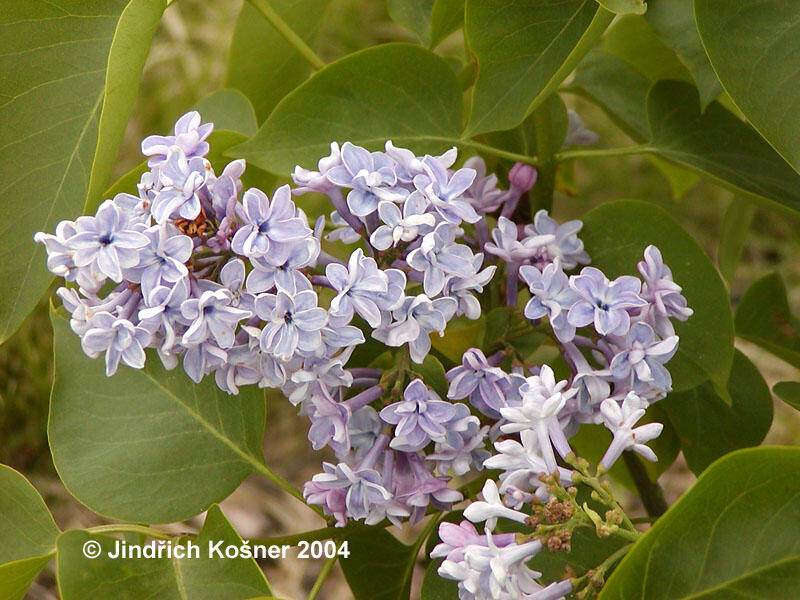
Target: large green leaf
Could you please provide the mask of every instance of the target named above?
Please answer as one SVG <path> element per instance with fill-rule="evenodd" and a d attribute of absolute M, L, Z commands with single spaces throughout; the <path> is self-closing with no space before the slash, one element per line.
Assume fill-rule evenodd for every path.
<path fill-rule="evenodd" d="M 204 122 L 213 122 L 216 131 L 227 130 L 239 132 L 248 137 L 252 136 L 259 129 L 253 106 L 248 98 L 238 89 L 229 88 L 216 91 L 197 102 L 194 108 L 200 113 Z M 209 140 L 210 145 L 214 140 Z"/>
<path fill-rule="evenodd" d="M 467 0 L 465 12 L 465 32 L 470 48 L 478 61 L 478 76 L 472 96 L 472 111 L 465 135 L 472 136 L 490 131 L 511 129 L 516 126 L 561 83 L 590 48 L 612 20 L 614 14 L 602 8 L 593 0 L 542 0 L 538 2 L 523 0 Z"/>
<path fill-rule="evenodd" d="M 431 14 L 435 0 L 387 0 L 387 5 L 389 14 L 392 20 L 407 29 L 415 35 L 423 45 L 428 46 L 430 42 L 431 18 Z"/>
<path fill-rule="evenodd" d="M 23 476 L 13 469 L 4 465 L 0 465 L 0 597 L 4 600 L 18 600 L 22 598 L 33 580 L 39 572 L 51 559 L 55 550 L 55 542 L 59 532 L 41 496 Z"/>
<path fill-rule="evenodd" d="M 766 600 L 788 600 L 800 597 L 800 477 L 800 449 L 771 447 L 736 451 L 719 460 L 703 473 L 694 486 L 661 518 L 641 538 L 612 574 L 600 595 L 600 600 L 721 600 L 740 598 Z"/>
<path fill-rule="evenodd" d="M 443 560 L 439 559 L 430 562 L 426 568 L 420 592 L 420 600 L 459 600 L 458 588 L 457 582 L 440 576 L 437 571 Z"/>
<path fill-rule="evenodd" d="M 734 3 L 724 0 L 694 0 L 694 6 L 698 29 L 710 61 L 724 87 L 736 105 L 753 125 L 796 170 L 800 171 L 800 120 L 796 117 L 800 111 L 800 3 L 792 0 L 738 0 Z"/>
<path fill-rule="evenodd" d="M 100 147 L 116 148 L 117 120 L 138 80 L 129 75 L 135 61 L 122 66 L 109 65 L 108 58 L 116 34 L 120 42 L 114 46 L 116 57 L 122 50 L 120 44 L 128 39 L 134 15 L 150 15 L 145 9 L 128 12 L 124 22 L 119 18 L 128 3 L 124 0 L 56 0 L 50 1 L 16 0 L 4 2 L 0 17 L 0 175 L 1 182 L 0 235 L 3 240 L 0 261 L 0 343 L 10 336 L 34 306 L 51 279 L 44 265 L 45 250 L 31 241 L 35 231 L 52 231 L 57 221 L 80 215 L 89 187 L 90 171 L 98 144 L 98 124 L 101 119 L 107 70 L 119 86 L 103 116 L 104 136 Z M 149 24 L 140 34 L 145 42 Z"/>
<path fill-rule="evenodd" d="M 431 16 L 431 35 L 429 43 L 429 47 L 434 48 L 449 35 L 464 26 L 465 16 L 465 0 L 435 0 L 434 3 Z"/>
<path fill-rule="evenodd" d="M 790 311 L 785 286 L 779 274 L 773 273 L 754 282 L 743 296 L 737 309 L 735 323 L 737 335 L 762 347 L 794 366 L 800 368 L 800 324 Z"/>
<path fill-rule="evenodd" d="M 720 271 L 725 279 L 730 283 L 733 279 L 741 254 L 746 244 L 749 231 L 755 212 L 755 205 L 751 202 L 744 198 L 736 197 L 730 203 L 725 213 L 719 242 L 717 260 Z"/>
<path fill-rule="evenodd" d="M 800 382 L 787 381 L 777 383 L 773 387 L 773 392 L 786 403 L 795 409 L 800 410 Z"/>
<path fill-rule="evenodd" d="M 597 2 L 608 10 L 618 14 L 633 14 L 640 15 L 645 13 L 648 9 L 648 4 L 645 3 L 645 0 L 597 0 Z"/>
<path fill-rule="evenodd" d="M 531 156 L 537 155 L 536 130 L 533 115 L 530 115 L 518 126 L 510 130 L 493 132 L 486 135 L 487 142 L 498 148 Z M 567 108 L 560 94 L 554 93 L 544 101 L 543 106 L 547 107 L 550 114 L 550 119 L 552 126 L 552 146 L 557 149 L 562 147 L 568 131 L 569 123 Z"/>
<path fill-rule="evenodd" d="M 355 600 L 409 600 L 411 577 L 416 556 L 415 547 L 404 545 L 385 529 L 377 529 L 348 536 L 350 556 L 341 560 L 341 566 Z"/>
<path fill-rule="evenodd" d="M 209 545 L 222 541 L 221 550 L 230 545 L 241 546 L 241 539 L 225 518 L 219 507 L 215 505 L 208 512 L 204 526 L 197 539 L 191 541 L 198 548 L 197 555 L 184 558 L 109 558 L 108 553 L 116 553 L 116 539 L 103 535 L 93 535 L 85 531 L 75 530 L 66 532 L 59 537 L 57 558 L 59 587 L 62 600 L 112 599 L 117 600 L 141 600 L 145 598 L 163 600 L 245 600 L 258 596 L 271 595 L 272 591 L 259 567 L 252 558 L 221 558 L 209 554 Z M 97 558 L 89 559 L 83 555 L 84 544 L 96 542 L 102 551 Z"/>
<path fill-rule="evenodd" d="M 724 387 L 727 383 L 733 359 L 733 322 L 727 293 L 724 284 L 714 266 L 694 239 L 664 210 L 650 203 L 624 200 L 604 204 L 586 214 L 581 237 L 592 260 L 592 265 L 601 269 L 610 277 L 626 274 L 637 274 L 636 265 L 642 258 L 645 247 L 651 243 L 660 249 L 665 263 L 672 269 L 674 279 L 683 289 L 683 293 L 694 313 L 686 322 L 675 322 L 675 329 L 680 338 L 678 351 L 668 365 L 673 378 L 673 388 L 677 391 L 691 389 L 709 379 Z"/>
<path fill-rule="evenodd" d="M 772 400 L 768 386 L 759 372 L 749 359 L 740 352 L 736 351 L 727 388 L 732 402 L 730 406 L 719 397 L 710 383 L 705 383 L 691 390 L 673 393 L 661 404 L 680 439 L 680 444 L 690 469 L 698 475 L 715 460 L 732 451 L 740 448 L 759 445 L 764 439 L 772 423 L 773 411 Z"/>
<path fill-rule="evenodd" d="M 391 139 L 397 145 L 409 145 L 418 152 L 441 150 L 458 142 L 461 125 L 461 92 L 454 73 L 443 59 L 418 46 L 409 44 L 388 44 L 367 49 L 347 56 L 321 70 L 282 100 L 255 136 L 248 142 L 233 149 L 231 155 L 244 158 L 267 171 L 286 176 L 297 164 L 314 168 L 319 158 L 329 155 L 331 141 L 350 142 L 372 149 L 382 148 L 385 141 Z"/>
<path fill-rule="evenodd" d="M 649 0 L 646 19 L 656 30 L 664 42 L 673 48 L 682 61 L 690 71 L 699 91 L 701 101 L 703 108 L 720 95 L 722 88 L 712 68 L 701 42 L 695 22 L 691 0 Z"/>
<path fill-rule="evenodd" d="M 800 211 L 800 176 L 749 126 L 717 102 L 713 102 L 701 113 L 697 89 L 688 84 L 678 81 L 660 81 L 648 92 L 647 105 L 653 147 L 663 157 L 691 168 L 734 190 L 743 191 Z"/>
<path fill-rule="evenodd" d="M 48 432 L 54 463 L 64 484 L 73 495 L 96 512 L 122 520 L 141 522 L 171 522 L 188 518 L 229 495 L 262 461 L 260 447 L 264 431 L 265 405 L 262 393 L 252 387 L 243 388 L 238 396 L 226 395 L 209 378 L 197 385 L 188 378 L 181 368 L 165 372 L 156 354 L 150 354 L 144 371 L 121 367 L 113 378 L 105 377 L 103 360 L 91 360 L 82 353 L 79 338 L 70 330 L 68 320 L 54 312 L 50 315 L 54 330 L 55 376 L 50 409 Z"/>
<path fill-rule="evenodd" d="M 235 26 L 229 56 L 225 83 L 227 87 L 237 88 L 249 97 L 255 108 L 259 123 L 263 122 L 282 98 L 306 79 L 310 70 L 307 62 L 249 2 L 244 2 Z M 330 0 L 270 0 L 270 4 L 289 26 L 308 43 L 312 43 L 316 38 Z"/>
<path fill-rule="evenodd" d="M 167 0 L 131 0 L 120 16 L 109 52 L 104 89 L 103 103 L 98 128 L 97 145 L 91 167 L 86 206 L 96 207 L 102 200 L 101 194 L 107 187 L 136 97 L 140 79 L 155 31 L 167 4 Z"/>

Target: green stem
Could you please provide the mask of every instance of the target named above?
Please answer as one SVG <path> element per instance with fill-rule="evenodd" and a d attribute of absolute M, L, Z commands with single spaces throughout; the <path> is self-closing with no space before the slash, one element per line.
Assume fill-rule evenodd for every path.
<path fill-rule="evenodd" d="M 334 556 L 326 560 L 314 584 L 307 597 L 307 600 L 314 600 L 320 591 L 325 580 L 329 574 L 337 560 L 337 555 Z"/>
<path fill-rule="evenodd" d="M 454 143 L 462 145 L 487 154 L 514 161 L 536 166 L 538 162 L 537 158 L 532 156 L 512 152 L 504 150 L 472 140 L 465 140 L 452 140 Z"/>
<path fill-rule="evenodd" d="M 382 529 L 390 525 L 390 522 L 386 521 L 384 523 L 375 525 L 354 524 L 343 527 L 327 527 L 289 535 L 264 538 L 252 538 L 248 541 L 254 545 L 258 544 L 263 545 L 296 545 L 301 541 L 308 541 L 345 538 L 354 532 L 373 529 Z"/>
<path fill-rule="evenodd" d="M 539 163 L 537 168 L 538 174 L 531 198 L 531 216 L 541 209 L 546 209 L 549 213 L 552 209 L 555 184 L 556 166 L 554 140 L 552 121 L 549 103 L 545 100 L 533 111 L 533 118 L 536 135 L 537 153 Z"/>
<path fill-rule="evenodd" d="M 651 480 L 645 466 L 637 456 L 630 452 L 623 452 L 623 459 L 628 470 L 633 480 L 646 511 L 651 518 L 658 518 L 666 512 L 668 507 L 661 488 L 658 483 Z"/>
<path fill-rule="evenodd" d="M 628 146 L 619 148 L 597 149 L 585 149 L 567 150 L 555 155 L 555 159 L 559 162 L 563 162 L 574 159 L 579 158 L 614 157 L 656 152 L 654 148 L 645 144 L 641 145 Z"/>
<path fill-rule="evenodd" d="M 286 41 L 294 47 L 297 51 L 311 66 L 315 71 L 322 68 L 326 65 L 322 60 L 308 45 L 283 19 L 272 7 L 267 0 L 249 0 L 254 7 L 258 10 Z"/>
<path fill-rule="evenodd" d="M 149 537 L 162 540 L 171 540 L 176 537 L 191 536 L 196 535 L 187 533 L 176 535 L 172 535 L 166 532 L 139 525 L 127 524 L 110 524 L 87 528 L 86 531 L 95 534 L 120 533 L 137 533 Z"/>
<path fill-rule="evenodd" d="M 633 531 L 626 529 L 619 528 L 613 534 L 632 542 L 635 542 L 641 537 L 642 533 L 637 531 Z"/>

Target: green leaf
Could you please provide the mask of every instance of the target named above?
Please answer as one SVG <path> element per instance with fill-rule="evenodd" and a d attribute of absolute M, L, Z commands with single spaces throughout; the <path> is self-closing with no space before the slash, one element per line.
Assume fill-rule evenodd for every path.
<path fill-rule="evenodd" d="M 36 489 L 19 473 L 8 466 L 0 465 L 0 597 L 4 600 L 21 600 L 33 580 L 45 565 L 50 561 L 55 550 L 55 542 L 59 531 L 43 500 Z"/>
<path fill-rule="evenodd" d="M 425 384 L 430 387 L 442 398 L 447 398 L 448 383 L 445 377 L 445 370 L 440 361 L 429 353 L 425 358 L 422 364 L 418 364 L 412 363 L 411 367 L 414 372 L 420 375 Z"/>
<path fill-rule="evenodd" d="M 610 277 L 626 274 L 637 274 L 636 265 L 642 259 L 645 246 L 652 244 L 660 248 L 665 264 L 670 266 L 675 280 L 683 289 L 683 293 L 694 313 L 687 321 L 674 323 L 680 342 L 677 353 L 667 365 L 673 377 L 673 390 L 678 391 L 691 389 L 709 379 L 727 383 L 733 359 L 733 324 L 728 296 L 724 285 L 714 266 L 697 243 L 672 216 L 658 206 L 646 202 L 623 200 L 604 204 L 586 214 L 581 237 L 592 260 L 592 265 L 602 269 Z"/>
<path fill-rule="evenodd" d="M 431 24 L 431 14 L 435 0 L 387 0 L 387 6 L 389 14 L 392 20 L 411 32 L 418 38 L 423 45 L 428 46 L 430 42 Z"/>
<path fill-rule="evenodd" d="M 456 581 L 443 578 L 438 574 L 437 570 L 443 561 L 441 558 L 430 562 L 426 568 L 420 593 L 420 600 L 459 600 L 458 586 Z"/>
<path fill-rule="evenodd" d="M 487 142 L 495 147 L 512 152 L 534 156 L 538 154 L 537 149 L 536 130 L 533 115 L 529 115 L 520 125 L 513 129 L 504 131 L 492 132 L 486 135 Z M 553 133 L 552 147 L 556 149 L 562 148 L 568 132 L 569 122 L 567 108 L 560 94 L 554 93 L 543 102 L 549 110 Z"/>
<path fill-rule="evenodd" d="M 667 413 L 672 424 L 679 437 L 684 456 L 691 470 L 698 475 L 715 460 L 736 449 L 760 445 L 771 426 L 773 415 L 772 399 L 767 385 L 758 370 L 746 356 L 736 350 L 730 378 L 726 387 L 733 403 L 729 407 L 716 393 L 710 383 L 705 383 L 691 390 L 670 394 L 661 405 Z"/>
<path fill-rule="evenodd" d="M 249 2 L 244 2 L 235 26 L 229 55 L 225 83 L 226 87 L 237 88 L 253 102 L 259 123 L 263 122 L 282 98 L 306 79 L 311 70 L 306 61 Z M 316 39 L 330 0 L 270 0 L 270 4 L 289 26 L 308 43 L 312 44 Z"/>
<path fill-rule="evenodd" d="M 736 191 L 745 191 L 758 197 L 768 199 L 800 212 L 800 177 L 750 126 L 743 122 L 717 102 L 713 102 L 701 114 L 697 90 L 689 84 L 676 81 L 659 81 L 650 91 L 647 101 L 648 114 L 653 137 L 652 146 L 663 157 L 691 168 Z"/>
<path fill-rule="evenodd" d="M 634 14 L 639 15 L 643 14 L 648 10 L 648 6 L 645 2 L 645 0 L 597 0 L 598 3 L 605 8 L 610 11 L 617 14 Z M 651 3 L 653 0 L 649 0 Z"/>
<path fill-rule="evenodd" d="M 571 551 L 567 553 L 542 551 L 528 563 L 530 567 L 542 573 L 544 582 L 552 582 L 562 580 L 569 570 L 580 576 L 599 565 L 602 561 L 626 543 L 618 537 L 599 538 L 593 529 L 583 528 L 574 530 L 571 542 Z"/>
<path fill-rule="evenodd" d="M 204 122 L 212 122 L 216 130 L 228 130 L 238 132 L 249 138 L 257 132 L 258 126 L 253 106 L 248 98 L 240 90 L 231 88 L 219 90 L 205 97 L 196 103 L 193 109 L 199 111 Z"/>
<path fill-rule="evenodd" d="M 355 600 L 408 600 L 410 592 L 411 577 L 416 556 L 415 549 L 400 542 L 386 530 L 378 529 L 347 536 L 350 557 L 341 559 L 340 564 Z"/>
<path fill-rule="evenodd" d="M 167 4 L 167 0 L 130 0 L 120 16 L 109 52 L 104 88 L 103 103 L 98 127 L 97 140 L 86 199 L 85 209 L 93 210 L 102 202 L 101 194 L 108 184 L 137 94 L 139 83 L 156 29 Z"/>
<path fill-rule="evenodd" d="M 773 392 L 786 403 L 796 409 L 800 411 L 800 382 L 795 382 L 787 381 L 785 382 L 779 382 L 773 386 Z"/>
<path fill-rule="evenodd" d="M 485 332 L 486 323 L 484 319 L 471 320 L 461 316 L 449 322 L 443 336 L 436 335 L 431 337 L 432 347 L 454 363 L 460 363 L 464 352 L 470 348 L 481 346 L 480 341 Z"/>
<path fill-rule="evenodd" d="M 694 9 L 700 36 L 711 63 L 723 86 L 735 104 L 753 125 L 767 140 L 796 170 L 800 171 L 800 121 L 796 118 L 800 104 L 800 3 L 784 0 L 738 0 L 733 8 L 727 0 L 695 0 Z"/>
<path fill-rule="evenodd" d="M 702 107 L 706 106 L 720 95 L 722 87 L 713 70 L 701 42 L 695 22 L 691 0 L 649 0 L 646 19 L 655 29 L 663 41 L 673 49 L 689 70 L 699 91 Z"/>
<path fill-rule="evenodd" d="M 191 542 L 197 546 L 197 556 L 182 558 L 109 558 L 108 553 L 116 553 L 116 539 L 103 535 L 93 535 L 86 531 L 74 530 L 66 532 L 59 537 L 57 558 L 59 587 L 62 600 L 77 600 L 113 598 L 117 600 L 140 600 L 144 598 L 157 598 L 161 600 L 220 600 L 242 600 L 273 593 L 259 567 L 252 558 L 221 558 L 209 555 L 209 545 L 222 541 L 221 550 L 230 545 L 241 546 L 241 539 L 225 518 L 219 507 L 215 505 L 208 512 L 204 526 L 197 538 Z M 101 552 L 99 557 L 90 560 L 83 555 L 83 546 L 90 541 L 100 544 Z"/>
<path fill-rule="evenodd" d="M 435 0 L 434 3 L 431 16 L 431 35 L 429 45 L 430 48 L 434 48 L 452 33 L 464 26 L 465 0 Z"/>
<path fill-rule="evenodd" d="M 296 164 L 314 168 L 320 158 L 329 154 L 331 141 L 347 141 L 373 149 L 382 148 L 387 139 L 399 146 L 410 146 L 419 153 L 439 151 L 458 142 L 461 125 L 461 92 L 454 73 L 443 59 L 418 46 L 409 44 L 386 44 L 351 54 L 327 66 L 283 99 L 258 132 L 250 141 L 233 149 L 229 154 L 243 158 L 270 172 L 283 175 L 290 173 Z"/>
<path fill-rule="evenodd" d="M 691 489 L 644 534 L 611 575 L 600 595 L 600 600 L 716 600 L 743 598 L 770 600 L 796 598 L 800 596 L 800 481 L 796 474 L 800 468 L 800 449 L 771 447 L 737 451 L 722 458 L 705 471 Z"/>
<path fill-rule="evenodd" d="M 733 199 L 725 212 L 719 244 L 717 258 L 720 271 L 725 279 L 730 283 L 733 279 L 742 252 L 744 248 L 755 211 L 755 205 L 742 197 Z"/>
<path fill-rule="evenodd" d="M 735 324 L 737 335 L 760 346 L 793 366 L 800 368 L 800 324 L 790 311 L 785 286 L 779 274 L 773 273 L 760 279 L 751 285 L 742 298 L 736 312 Z"/>
<path fill-rule="evenodd" d="M 89 171 L 95 152 L 109 51 L 120 16 L 127 3 L 122 0 L 89 1 L 78 3 L 65 0 L 50 1 L 17 0 L 4 3 L 0 16 L 0 72 L 2 76 L 0 103 L 0 170 L 2 205 L 0 212 L 0 235 L 3 240 L 0 264 L 0 343 L 8 338 L 33 308 L 52 278 L 45 268 L 44 246 L 32 244 L 35 231 L 52 231 L 59 220 L 77 217 L 84 205 L 89 184 Z"/>
<path fill-rule="evenodd" d="M 598 6 L 594 0 L 543 0 L 535 3 L 524 0 L 467 0 L 465 12 L 465 35 L 478 63 L 478 76 L 472 96 L 472 111 L 465 135 L 470 137 L 490 131 L 510 129 L 520 124 L 531 111 L 554 91 L 591 47 L 612 20 L 614 14 Z"/>
<path fill-rule="evenodd" d="M 48 427 L 48 435 L 54 463 L 64 485 L 78 499 L 97 513 L 132 522 L 169 522 L 182 520 L 194 515 L 228 496 L 242 480 L 262 465 L 261 450 L 265 419 L 264 395 L 252 386 L 243 388 L 238 396 L 226 395 L 208 378 L 198 385 L 193 383 L 180 367 L 166 372 L 154 352 L 149 354 L 145 370 L 135 370 L 122 366 L 113 378 L 106 378 L 103 359 L 91 360 L 82 353 L 79 339 L 70 329 L 67 319 L 51 311 L 54 332 L 55 372 Z"/>

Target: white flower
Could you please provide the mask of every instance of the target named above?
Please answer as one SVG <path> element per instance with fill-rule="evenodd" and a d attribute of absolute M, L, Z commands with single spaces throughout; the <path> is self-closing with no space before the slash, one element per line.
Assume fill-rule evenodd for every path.
<path fill-rule="evenodd" d="M 646 402 L 634 393 L 630 392 L 623 401 L 622 406 L 616 401 L 610 398 L 602 402 L 600 409 L 605 425 L 613 434 L 613 439 L 602 460 L 602 465 L 608 470 L 625 450 L 632 450 L 653 463 L 658 459 L 655 453 L 645 443 L 658 437 L 663 429 L 663 425 L 659 423 L 650 423 L 634 428 L 635 423 L 645 414 Z"/>

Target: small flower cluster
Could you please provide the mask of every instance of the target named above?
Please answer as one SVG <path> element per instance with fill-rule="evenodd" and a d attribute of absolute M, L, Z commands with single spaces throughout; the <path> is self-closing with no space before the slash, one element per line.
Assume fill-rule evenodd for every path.
<path fill-rule="evenodd" d="M 544 547 L 538 538 L 517 544 L 512 536 L 493 533 L 499 518 L 530 525 L 532 516 L 522 508 L 555 501 L 549 477 L 570 486 L 575 473 L 556 462 L 573 454 L 568 440 L 583 423 L 604 424 L 614 437 L 601 461 L 601 470 L 608 470 L 626 449 L 654 462 L 657 457 L 645 443 L 659 436 L 663 425 L 654 422 L 636 426 L 650 404 L 664 398 L 671 388 L 671 377 L 664 364 L 673 356 L 679 343 L 670 319 L 686 320 L 692 313 L 657 248 L 648 246 L 638 267 L 641 279 L 625 275 L 611 280 L 595 267 L 584 267 L 579 274 L 567 275 L 564 271 L 588 260 L 576 235 L 581 223 L 555 224 L 545 213 L 539 213 L 525 243 L 510 239 L 518 227 L 501 221 L 493 234 L 496 241 L 507 240 L 505 254 L 495 252 L 506 261 L 507 286 L 515 285 L 518 278 L 528 285 L 531 295 L 523 314 L 536 325 L 546 317 L 571 375 L 560 382 L 547 364 L 533 369 L 527 378 L 519 365 L 507 373 L 498 367 L 498 354 L 487 359 L 481 350 L 472 348 L 463 355 L 463 363 L 446 374 L 450 382 L 449 399 L 464 399 L 494 423 L 494 454 L 483 462 L 484 467 L 500 470 L 499 484 L 489 479 L 483 490 L 483 500 L 470 504 L 463 514 L 469 521 L 442 525 L 436 555 L 445 558 L 438 573 L 459 582 L 459 593 L 462 600 L 508 598 L 539 600 L 560 598 L 572 590 L 572 581 L 565 580 L 543 588 L 534 580 L 539 576 L 525 565 Z M 513 243 L 543 248 L 538 255 L 513 254 Z M 485 522 L 485 534 L 480 536 L 471 523 Z M 544 248 L 559 239 L 556 252 Z"/>

